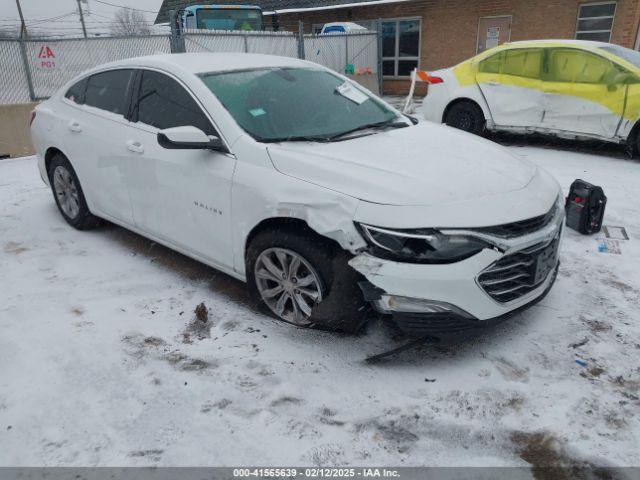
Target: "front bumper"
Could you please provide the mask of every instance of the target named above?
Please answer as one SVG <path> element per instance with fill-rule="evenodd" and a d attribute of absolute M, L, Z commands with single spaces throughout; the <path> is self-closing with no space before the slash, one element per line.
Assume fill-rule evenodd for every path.
<path fill-rule="evenodd" d="M 483 320 L 472 318 L 454 313 L 429 314 L 419 313 L 396 312 L 392 314 L 393 321 L 404 334 L 414 337 L 433 337 L 438 339 L 440 344 L 456 343 L 476 337 L 493 327 L 526 310 L 544 299 L 556 281 L 559 263 L 550 275 L 549 282 L 541 294 L 517 308 L 494 318 Z"/>
<path fill-rule="evenodd" d="M 462 338 L 475 335 L 487 327 L 494 325 L 529 307 L 544 297 L 555 282 L 559 263 L 557 253 L 561 243 L 564 214 L 558 214 L 552 223 L 533 233 L 511 240 L 501 249 L 487 249 L 463 261 L 444 265 L 400 263 L 375 257 L 367 253 L 359 254 L 348 263 L 367 280 L 361 286 L 366 297 L 380 313 L 392 315 L 397 325 L 406 333 L 412 335 Z M 496 291 L 509 291 L 512 286 L 503 284 L 515 273 L 503 265 L 515 258 L 519 266 L 523 256 L 528 256 L 529 252 L 541 252 L 539 263 L 537 258 L 528 258 L 533 280 L 516 295 L 501 297 Z M 503 281 L 495 272 L 503 270 L 508 277 Z M 553 249 L 553 258 L 548 254 Z"/>

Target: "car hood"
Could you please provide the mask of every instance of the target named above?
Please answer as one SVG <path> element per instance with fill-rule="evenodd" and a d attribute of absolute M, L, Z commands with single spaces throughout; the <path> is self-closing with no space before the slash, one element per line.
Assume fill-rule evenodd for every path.
<path fill-rule="evenodd" d="M 330 143 L 302 142 L 287 142 L 269 145 L 268 152 L 276 169 L 284 174 L 369 202 L 387 205 L 429 205 L 461 202 L 523 189 L 536 174 L 536 166 L 513 155 L 505 149 L 491 142 L 470 134 L 435 124 L 420 123 L 414 126 L 382 132 L 353 139 Z"/>

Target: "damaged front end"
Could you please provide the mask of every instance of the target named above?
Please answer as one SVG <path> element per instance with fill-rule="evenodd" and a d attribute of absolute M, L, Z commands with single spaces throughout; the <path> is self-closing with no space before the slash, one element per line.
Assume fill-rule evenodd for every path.
<path fill-rule="evenodd" d="M 456 343 L 477 337 L 490 329 L 529 308 L 545 298 L 555 282 L 559 266 L 559 263 L 551 274 L 551 278 L 542 294 L 528 303 L 506 313 L 486 320 L 480 320 L 467 312 L 449 303 L 432 300 L 411 298 L 388 294 L 368 281 L 364 281 L 359 284 L 365 298 L 375 309 L 379 313 L 390 317 L 395 325 L 407 336 L 419 338 L 430 338 L 437 339 L 439 345 Z"/>
<path fill-rule="evenodd" d="M 359 284 L 365 299 L 381 314 L 390 316 L 394 322 L 405 334 L 418 337 L 436 337 L 442 342 L 455 342 L 472 337 L 533 305 L 545 297 L 555 282 L 559 264 L 558 255 L 564 216 L 560 198 L 547 213 L 538 217 L 497 227 L 460 229 L 387 229 L 359 223 L 358 227 L 369 247 L 350 260 L 349 264 L 366 279 Z"/>

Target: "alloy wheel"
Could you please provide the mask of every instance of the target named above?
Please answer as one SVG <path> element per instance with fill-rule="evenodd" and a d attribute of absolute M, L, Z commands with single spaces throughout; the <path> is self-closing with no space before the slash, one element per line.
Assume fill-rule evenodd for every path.
<path fill-rule="evenodd" d="M 60 165 L 55 168 L 53 175 L 53 183 L 55 194 L 58 200 L 59 205 L 62 210 L 69 218 L 74 219 L 78 214 L 80 210 L 79 196 L 76 184 L 69 170 L 63 166 Z"/>
<path fill-rule="evenodd" d="M 285 321 L 300 326 L 308 326 L 312 324 L 310 320 L 312 308 L 322 300 L 322 290 L 319 276 L 313 267 L 301 256 L 295 252 L 282 248 L 269 248 L 261 253 L 255 263 L 254 273 L 258 290 L 263 300 L 272 312 Z"/>

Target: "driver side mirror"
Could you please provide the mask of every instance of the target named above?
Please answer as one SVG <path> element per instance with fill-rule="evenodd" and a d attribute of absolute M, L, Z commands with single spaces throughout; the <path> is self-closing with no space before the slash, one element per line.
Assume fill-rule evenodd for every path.
<path fill-rule="evenodd" d="M 203 131 L 193 126 L 180 126 L 166 129 L 159 131 L 157 137 L 159 145 L 167 149 L 206 149 L 219 151 L 228 153 L 228 151 L 219 137 L 206 135 Z"/>

